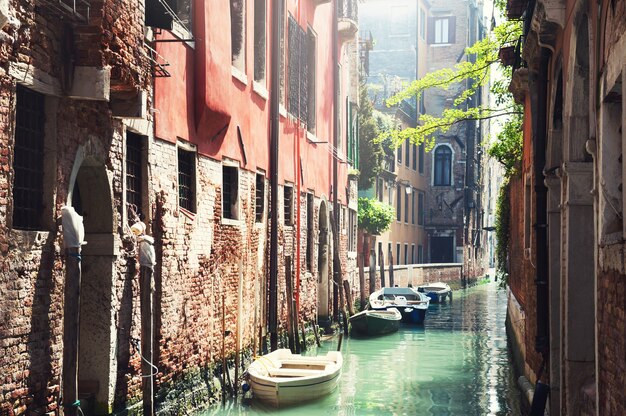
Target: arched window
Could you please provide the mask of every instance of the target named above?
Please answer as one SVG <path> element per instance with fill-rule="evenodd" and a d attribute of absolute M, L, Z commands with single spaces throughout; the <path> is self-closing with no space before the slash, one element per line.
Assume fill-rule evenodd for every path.
<path fill-rule="evenodd" d="M 435 158 L 434 167 L 434 186 L 451 186 L 451 167 L 452 153 L 451 149 L 447 146 L 439 146 L 435 151 L 434 160 Z"/>

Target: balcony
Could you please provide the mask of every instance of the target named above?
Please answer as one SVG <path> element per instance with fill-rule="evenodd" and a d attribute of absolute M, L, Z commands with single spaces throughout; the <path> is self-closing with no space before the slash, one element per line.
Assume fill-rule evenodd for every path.
<path fill-rule="evenodd" d="M 339 0 L 338 5 L 338 27 L 339 35 L 342 41 L 347 41 L 354 40 L 358 31 L 358 0 Z"/>
<path fill-rule="evenodd" d="M 90 3 L 85 0 L 37 0 L 36 4 L 56 15 L 62 18 L 71 20 L 76 23 L 88 23 L 89 19 L 89 15 Z"/>

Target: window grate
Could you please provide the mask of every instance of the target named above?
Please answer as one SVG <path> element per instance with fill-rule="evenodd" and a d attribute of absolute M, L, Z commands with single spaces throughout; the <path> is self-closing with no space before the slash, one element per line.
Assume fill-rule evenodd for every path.
<path fill-rule="evenodd" d="M 126 145 L 126 197 L 127 203 L 133 205 L 137 214 L 142 214 L 142 157 L 143 141 L 142 136 L 131 132 L 127 132 Z"/>
<path fill-rule="evenodd" d="M 289 226 L 293 225 L 293 188 L 289 186 L 285 186 L 284 191 L 284 219 L 285 225 Z"/>
<path fill-rule="evenodd" d="M 178 169 L 179 191 L 179 206 L 192 212 L 194 212 L 194 187 L 195 153 L 178 148 Z"/>
<path fill-rule="evenodd" d="M 234 219 L 238 219 L 237 205 L 238 191 L 238 175 L 237 168 L 232 166 L 223 166 L 223 183 L 222 208 L 223 212 L 222 214 L 223 218 Z"/>
<path fill-rule="evenodd" d="M 34 230 L 42 228 L 43 201 L 43 147 L 45 120 L 45 97 L 41 94 L 18 85 L 17 91 L 15 145 L 13 165 L 14 173 L 13 198 L 13 227 L 21 229 Z"/>
<path fill-rule="evenodd" d="M 265 184 L 265 180 L 263 174 L 256 174 L 256 182 L 255 205 L 255 219 L 257 223 L 263 222 L 264 206 Z"/>

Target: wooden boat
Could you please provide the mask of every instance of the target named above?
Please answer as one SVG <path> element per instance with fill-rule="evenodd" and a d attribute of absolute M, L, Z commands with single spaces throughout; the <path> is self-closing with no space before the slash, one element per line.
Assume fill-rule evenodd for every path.
<path fill-rule="evenodd" d="M 369 298 L 370 308 L 374 310 L 397 308 L 402 315 L 402 322 L 420 324 L 424 322 L 425 317 L 430 301 L 427 296 L 410 287 L 385 287 L 372 293 Z"/>
<path fill-rule="evenodd" d="M 428 284 L 418 286 L 417 289 L 420 293 L 423 293 L 427 295 L 433 303 L 439 303 L 445 301 L 447 297 L 448 299 L 452 299 L 452 291 L 449 285 L 443 282 L 435 282 L 433 283 L 426 283 Z"/>
<path fill-rule="evenodd" d="M 402 316 L 396 307 L 383 310 L 365 310 L 350 317 L 349 320 L 353 330 L 364 335 L 381 335 L 397 331 L 402 317 Z"/>
<path fill-rule="evenodd" d="M 276 407 L 289 405 L 319 398 L 332 392 L 336 387 L 341 374 L 342 364 L 342 356 L 340 352 L 331 351 L 325 356 L 308 357 L 293 353 L 288 349 L 280 349 L 257 358 L 248 368 L 247 373 L 253 396 Z"/>

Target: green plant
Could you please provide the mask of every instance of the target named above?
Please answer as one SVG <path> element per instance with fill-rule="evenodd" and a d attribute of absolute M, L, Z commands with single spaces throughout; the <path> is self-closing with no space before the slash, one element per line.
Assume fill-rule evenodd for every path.
<path fill-rule="evenodd" d="M 381 202 L 375 199 L 365 198 L 358 198 L 358 224 L 359 228 L 364 230 L 370 234 L 377 235 L 387 230 L 390 226 L 395 217 L 395 212 L 394 208 L 387 204 Z"/>
<path fill-rule="evenodd" d="M 495 230 L 497 242 L 496 249 L 496 256 L 497 266 L 496 273 L 501 287 L 505 287 L 508 282 L 508 255 L 510 239 L 510 215 L 509 178 L 507 178 L 500 188 L 497 202 L 496 211 Z"/>

